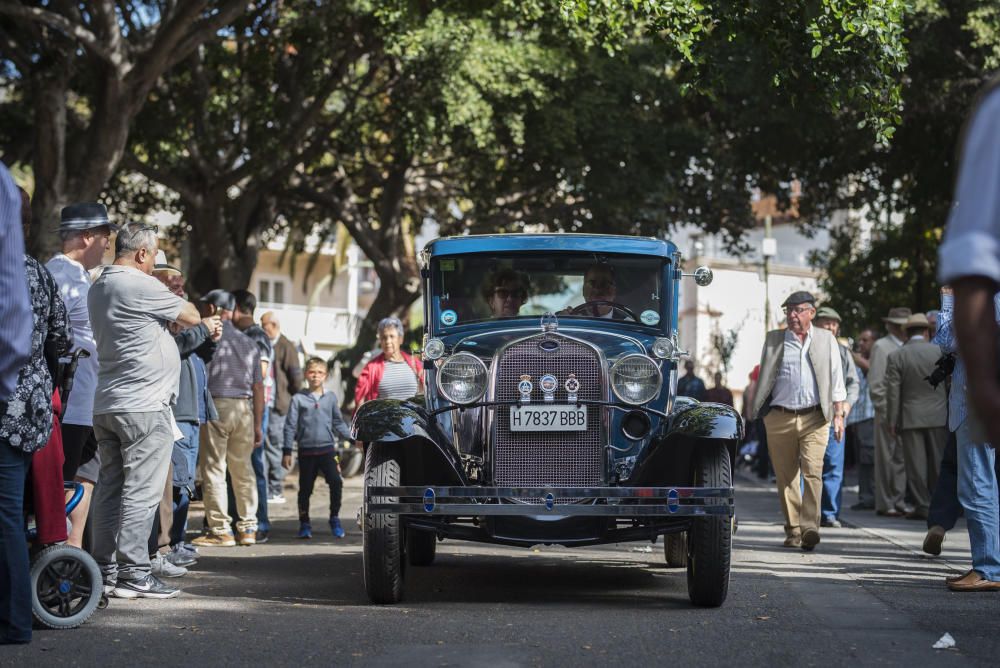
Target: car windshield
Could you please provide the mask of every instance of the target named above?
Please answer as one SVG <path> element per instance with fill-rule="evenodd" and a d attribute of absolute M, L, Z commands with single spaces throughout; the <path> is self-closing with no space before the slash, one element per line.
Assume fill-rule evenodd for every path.
<path fill-rule="evenodd" d="M 441 326 L 448 327 L 487 320 L 542 315 L 550 311 L 562 317 L 617 320 L 656 327 L 664 316 L 662 285 L 664 258 L 652 256 L 630 256 L 590 253 L 516 253 L 478 254 L 459 257 L 439 257 L 432 262 L 434 314 Z"/>

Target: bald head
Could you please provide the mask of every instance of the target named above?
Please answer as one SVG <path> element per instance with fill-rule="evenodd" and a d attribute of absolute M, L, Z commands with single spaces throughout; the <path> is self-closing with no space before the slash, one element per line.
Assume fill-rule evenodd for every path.
<path fill-rule="evenodd" d="M 279 321 L 274 312 L 268 311 L 261 316 L 261 325 L 269 337 L 273 340 L 277 339 L 281 333 Z"/>

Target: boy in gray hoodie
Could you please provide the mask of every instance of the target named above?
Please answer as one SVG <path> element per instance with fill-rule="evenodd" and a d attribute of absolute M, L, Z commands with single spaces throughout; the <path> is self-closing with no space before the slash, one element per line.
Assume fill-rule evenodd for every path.
<path fill-rule="evenodd" d="M 289 470 L 292 465 L 293 442 L 298 443 L 299 475 L 298 505 L 300 525 L 298 538 L 307 539 L 313 537 L 309 513 L 309 502 L 317 475 L 322 474 L 330 489 L 330 528 L 335 538 L 342 538 L 345 534 L 339 519 L 343 485 L 336 454 L 336 440 L 351 440 L 350 432 L 339 409 L 339 401 L 333 392 L 325 391 L 324 386 L 327 376 L 327 366 L 324 360 L 314 357 L 307 360 L 305 375 L 308 387 L 292 398 L 287 415 L 284 429 L 283 466 Z"/>

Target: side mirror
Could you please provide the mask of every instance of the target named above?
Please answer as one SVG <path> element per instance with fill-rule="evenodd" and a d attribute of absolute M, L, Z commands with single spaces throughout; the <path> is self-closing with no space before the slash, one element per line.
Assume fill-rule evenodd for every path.
<path fill-rule="evenodd" d="M 694 277 L 696 284 L 702 287 L 710 285 L 713 281 L 714 275 L 711 269 L 706 266 L 699 266 L 692 274 L 682 274 L 682 276 L 689 276 Z"/>

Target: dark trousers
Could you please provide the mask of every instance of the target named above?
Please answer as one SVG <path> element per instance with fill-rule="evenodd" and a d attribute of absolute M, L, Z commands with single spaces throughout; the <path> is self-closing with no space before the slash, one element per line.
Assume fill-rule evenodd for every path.
<path fill-rule="evenodd" d="M 0 644 L 30 642 L 32 633 L 32 620 L 28 548 L 26 540 L 23 502 L 25 493 L 25 484 L 31 460 L 31 455 L 13 447 L 5 440 L 0 440 Z"/>
<path fill-rule="evenodd" d="M 310 456 L 299 456 L 298 460 L 299 468 L 299 481 L 298 504 L 300 522 L 309 522 L 309 501 L 314 488 L 314 484 L 318 474 L 322 474 L 330 488 L 330 518 L 338 517 L 341 504 L 343 483 L 339 472 L 336 458 L 334 452 L 329 454 Z"/>
<path fill-rule="evenodd" d="M 949 531 L 953 528 L 962 512 L 962 507 L 958 498 L 957 438 L 954 432 L 950 432 L 942 458 L 939 475 L 934 489 L 928 514 L 927 524 L 928 528 L 938 525 Z"/>
<path fill-rule="evenodd" d="M 63 423 L 61 427 L 64 457 L 63 470 L 63 479 L 70 482 L 75 478 L 77 471 L 81 465 L 92 460 L 97 451 L 97 441 L 92 427 L 85 425 L 67 424 Z"/>

